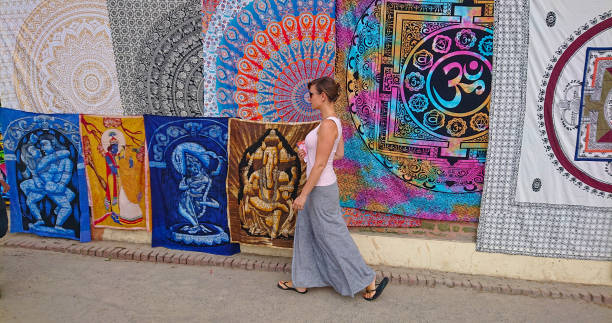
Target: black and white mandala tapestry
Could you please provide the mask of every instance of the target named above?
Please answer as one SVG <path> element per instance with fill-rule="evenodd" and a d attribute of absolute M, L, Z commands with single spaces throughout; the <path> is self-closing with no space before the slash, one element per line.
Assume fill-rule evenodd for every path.
<path fill-rule="evenodd" d="M 501 0 L 496 3 L 495 21 L 493 98 L 490 116 L 490 138 L 485 175 L 485 181 L 476 249 L 480 251 L 553 257 L 602 260 L 612 260 L 612 9 L 609 0 L 591 0 L 588 6 L 572 0 Z"/>
<path fill-rule="evenodd" d="M 108 7 L 122 103 L 126 114 L 132 115 L 145 114 L 156 114 L 182 116 L 201 116 L 203 106 L 202 99 L 203 79 L 202 75 L 201 6 L 200 0 L 108 0 Z"/>

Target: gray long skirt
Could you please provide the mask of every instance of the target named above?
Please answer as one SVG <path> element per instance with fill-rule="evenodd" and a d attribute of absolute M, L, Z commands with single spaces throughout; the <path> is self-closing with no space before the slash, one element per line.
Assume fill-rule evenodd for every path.
<path fill-rule="evenodd" d="M 308 197 L 303 210 L 299 212 L 296 225 L 293 248 L 292 277 L 293 285 L 302 288 L 332 286 L 340 295 L 352 297 L 358 292 L 368 286 L 375 279 L 375 271 L 366 265 L 349 232 L 343 219 L 339 203 L 339 193 L 337 183 L 327 186 L 315 186 Z"/>

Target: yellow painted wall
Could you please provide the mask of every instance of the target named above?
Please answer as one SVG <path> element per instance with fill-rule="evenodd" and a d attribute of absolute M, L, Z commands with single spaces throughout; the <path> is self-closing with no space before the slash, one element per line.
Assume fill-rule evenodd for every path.
<path fill-rule="evenodd" d="M 530 280 L 588 284 L 612 286 L 612 261 L 603 261 L 579 260 L 524 256 L 493 253 L 476 252 L 474 242 L 466 242 L 448 241 L 403 237 L 395 235 L 351 233 L 366 262 L 371 265 L 382 265 L 413 268 L 478 275 L 494 276 Z M 242 252 L 266 255 L 291 257 L 291 250 L 248 246 L 241 246 Z"/>

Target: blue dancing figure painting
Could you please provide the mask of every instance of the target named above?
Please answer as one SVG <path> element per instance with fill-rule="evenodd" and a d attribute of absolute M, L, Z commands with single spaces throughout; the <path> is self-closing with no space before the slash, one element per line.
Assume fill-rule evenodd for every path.
<path fill-rule="evenodd" d="M 239 244 L 230 243 L 229 230 L 226 216 L 227 212 L 226 182 L 227 172 L 227 118 L 191 118 L 156 116 L 147 116 L 144 117 L 150 168 L 153 231 L 152 236 L 152 247 L 161 246 L 169 248 L 204 252 L 223 255 L 231 255 L 239 252 Z"/>
<path fill-rule="evenodd" d="M 81 146 L 78 115 L 70 114 L 37 114 L 2 108 L 0 114 L 4 136 L 4 145 L 8 179 L 11 189 L 10 195 L 11 203 L 11 232 L 27 232 L 42 236 L 66 238 L 86 242 L 91 240 L 88 199 Z"/>

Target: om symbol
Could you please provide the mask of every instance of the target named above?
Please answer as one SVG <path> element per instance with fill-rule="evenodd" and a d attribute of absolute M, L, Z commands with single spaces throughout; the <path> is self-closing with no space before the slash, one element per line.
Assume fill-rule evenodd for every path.
<path fill-rule="evenodd" d="M 400 74 L 401 89 L 400 93 L 403 106 L 411 121 L 417 124 L 427 133 L 443 139 L 464 140 L 480 137 L 488 130 L 488 108 L 490 100 L 492 73 L 491 61 L 493 44 L 492 30 L 479 26 L 450 26 L 438 30 L 421 40 L 405 58 Z"/>
<path fill-rule="evenodd" d="M 486 87 L 485 82 L 481 79 L 483 71 L 483 68 L 477 61 L 473 60 L 468 64 L 463 65 L 458 62 L 452 62 L 442 68 L 443 72 L 447 76 L 455 74 L 457 75 L 448 81 L 448 87 L 455 89 L 455 94 L 452 100 L 445 100 L 438 92 L 435 88 L 433 90 L 434 96 L 442 105 L 446 109 L 452 109 L 458 106 L 462 99 L 461 89 L 466 93 L 474 93 L 477 95 L 482 95 Z M 472 83 L 462 82 L 464 78 Z M 458 71 L 455 73 L 450 73 L 455 70 Z M 476 71 L 473 75 L 470 71 Z"/>
<path fill-rule="evenodd" d="M 427 78 L 427 91 L 431 99 L 434 106 L 446 114 L 457 117 L 462 117 L 473 114 L 484 107 L 489 100 L 490 89 L 486 85 L 490 84 L 491 76 L 491 64 L 483 57 L 477 53 L 461 51 L 452 53 L 442 58 L 434 64 Z"/>

